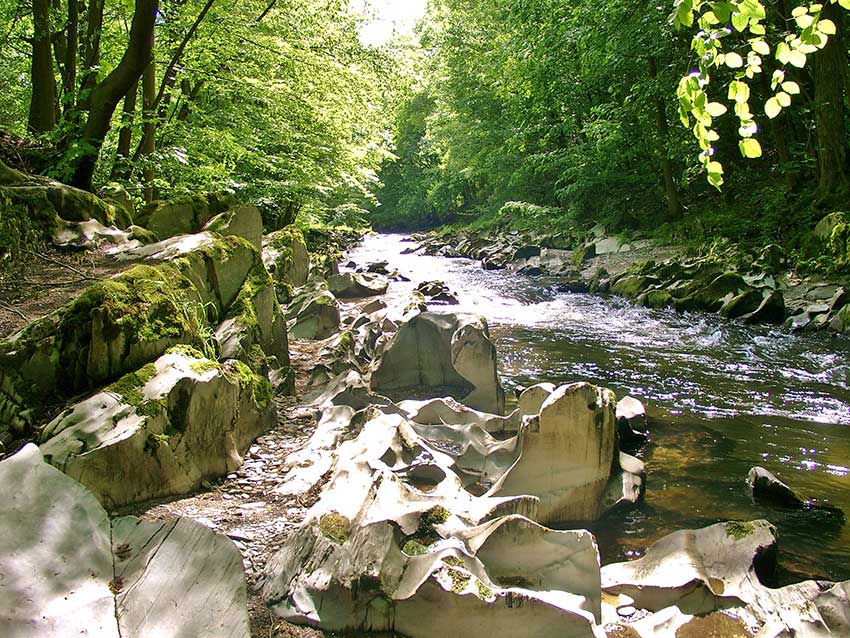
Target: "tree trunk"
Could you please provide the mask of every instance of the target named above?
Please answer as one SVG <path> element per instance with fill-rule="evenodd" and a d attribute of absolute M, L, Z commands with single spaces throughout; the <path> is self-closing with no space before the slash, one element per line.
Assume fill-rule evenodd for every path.
<path fill-rule="evenodd" d="M 138 90 L 138 80 L 133 84 L 124 98 L 121 120 L 121 127 L 119 134 L 118 144 L 111 174 L 113 180 L 128 176 L 129 159 L 132 143 L 132 125 L 135 118 Z"/>
<path fill-rule="evenodd" d="M 142 157 L 145 161 L 143 170 L 144 176 L 144 195 L 146 203 L 151 203 L 156 197 L 154 186 L 155 174 L 151 156 L 155 151 L 155 141 L 157 122 L 157 116 L 155 108 L 156 96 L 156 71 L 155 62 L 152 61 L 145 70 L 142 78 L 143 96 L 143 136 L 140 148 Z"/>
<path fill-rule="evenodd" d="M 92 89 L 88 116 L 82 135 L 82 152 L 76 160 L 71 184 L 90 191 L 94 171 L 100 149 L 109 130 L 111 118 L 120 100 L 125 96 L 132 84 L 138 80 L 152 60 L 153 52 L 155 18 L 159 0 L 135 0 L 135 8 L 128 45 L 120 62 L 106 78 Z"/>
<path fill-rule="evenodd" d="M 657 71 L 656 61 L 654 57 L 648 57 L 648 74 L 653 83 L 653 88 L 656 116 L 656 128 L 660 143 L 661 164 L 664 190 L 667 203 L 667 221 L 673 221 L 679 219 L 681 215 L 680 203 L 675 183 L 673 166 L 669 156 L 668 146 L 669 130 L 664 99 L 656 85 Z"/>
<path fill-rule="evenodd" d="M 63 80 L 63 112 L 66 119 L 75 107 L 76 84 L 77 78 L 77 59 L 78 45 L 79 9 L 78 0 L 67 0 L 68 4 L 67 45 L 66 44 Z"/>
<path fill-rule="evenodd" d="M 81 57 L 83 62 L 83 72 L 78 99 L 82 110 L 88 110 L 91 98 L 91 94 L 97 83 L 97 76 L 100 59 L 100 44 L 102 28 L 104 5 L 104 0 L 90 0 L 87 10 L 87 20 L 86 31 L 82 41 Z"/>
<path fill-rule="evenodd" d="M 822 17 L 830 19 L 839 26 L 838 33 L 829 37 L 828 43 L 822 50 L 812 56 L 812 76 L 814 84 L 814 103 L 817 144 L 818 176 L 818 199 L 833 198 L 837 195 L 846 194 L 849 185 L 847 167 L 847 134 L 844 118 L 844 68 L 847 64 L 846 55 L 842 40 L 841 16 L 832 4 L 825 3 L 822 12 Z"/>
<path fill-rule="evenodd" d="M 28 130 L 34 134 L 49 132 L 56 126 L 56 88 L 51 43 L 50 0 L 33 0 L 33 10 L 34 32 L 32 43 L 32 59 L 31 74 L 32 92 L 28 122 Z"/>

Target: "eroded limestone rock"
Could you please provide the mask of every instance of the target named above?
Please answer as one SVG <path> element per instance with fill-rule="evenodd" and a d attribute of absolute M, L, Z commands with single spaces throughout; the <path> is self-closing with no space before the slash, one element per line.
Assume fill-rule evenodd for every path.
<path fill-rule="evenodd" d="M 490 340 L 486 321 L 481 317 L 457 314 L 420 313 L 402 325 L 385 349 L 372 374 L 370 387 L 392 397 L 453 396 L 471 408 L 494 414 L 501 414 L 504 409 L 504 392 L 497 377 L 495 349 Z"/>
<path fill-rule="evenodd" d="M 373 411 L 342 443 L 321 498 L 308 514 L 304 524 L 269 563 L 263 594 L 271 608 L 283 619 L 333 630 L 396 630 L 415 638 L 445 635 L 446 629 L 481 638 L 506 631 L 514 635 L 603 637 L 597 624 L 601 616 L 597 551 L 591 535 L 583 531 L 555 531 L 541 527 L 518 512 L 533 513 L 535 499 L 528 497 L 505 498 L 477 497 L 463 490 L 451 467 L 451 460 L 420 438 L 401 415 Z"/>
<path fill-rule="evenodd" d="M 126 504 L 189 492 L 203 481 L 222 476 L 238 468 L 250 443 L 274 422 L 271 384 L 239 362 L 218 363 L 180 348 L 120 380 L 103 391 L 67 409 L 43 429 L 40 448 L 46 460 L 90 489 L 106 507 L 113 509 Z"/>
<path fill-rule="evenodd" d="M 146 206 L 137 213 L 136 223 L 148 229 L 162 240 L 182 234 L 190 234 L 199 232 L 210 219 L 236 205 L 236 200 L 231 194 L 222 192 L 188 196 L 166 200 L 156 201 Z"/>
<path fill-rule="evenodd" d="M 328 277 L 328 286 L 330 291 L 337 297 L 341 299 L 360 298 L 380 295 L 386 292 L 388 285 L 387 279 L 376 274 L 360 273 L 348 273 L 334 274 Z"/>
<path fill-rule="evenodd" d="M 632 599 L 635 607 L 655 613 L 631 626 L 641 638 L 662 637 L 691 622 L 695 632 L 701 625 L 706 632 L 711 625 L 706 615 L 725 609 L 741 620 L 740 624 L 765 637 L 776 638 L 788 636 L 844 636 L 850 631 L 848 597 L 850 581 L 836 584 L 807 581 L 775 589 L 764 586 L 758 576 L 772 570 L 776 549 L 775 529 L 765 520 L 760 521 L 719 523 L 699 530 L 681 530 L 664 537 L 649 547 L 643 557 L 634 561 L 609 565 L 602 568 L 602 588 L 609 595 L 626 595 Z"/>
<path fill-rule="evenodd" d="M 263 260 L 266 266 L 276 280 L 293 287 L 301 287 L 307 283 L 310 267 L 310 258 L 303 235 L 297 227 L 290 225 L 265 237 L 263 241 Z"/>
<path fill-rule="evenodd" d="M 494 495 L 534 494 L 541 500 L 537 520 L 543 523 L 595 519 L 610 505 L 631 497 L 635 502 L 640 496 L 640 477 L 621 468 L 616 439 L 615 398 L 609 390 L 584 383 L 575 383 L 557 387 L 543 403 L 538 414 L 527 421 L 518 436 L 521 453 L 513 466 L 497 481 L 487 494 Z M 615 497 L 603 498 L 609 488 L 609 480 Z M 630 474 L 625 484 L 620 472 Z"/>
<path fill-rule="evenodd" d="M 143 521 L 131 516 L 111 521 L 91 492 L 43 461 L 35 445 L 28 445 L 14 456 L 0 463 L 0 485 L 15 486 L 0 502 L 0 625 L 8 638 L 61 638 L 82 635 L 116 638 L 123 636 L 154 638 L 165 636 L 208 636 L 214 638 L 250 638 L 241 556 L 230 540 L 184 517 L 167 521 Z"/>

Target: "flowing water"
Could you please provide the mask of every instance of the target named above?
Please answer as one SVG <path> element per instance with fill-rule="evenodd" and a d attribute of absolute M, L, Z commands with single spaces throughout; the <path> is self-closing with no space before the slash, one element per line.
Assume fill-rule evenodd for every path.
<path fill-rule="evenodd" d="M 550 282 L 501 271 L 485 271 L 473 260 L 400 254 L 413 245 L 399 235 L 370 235 L 350 256 L 359 264 L 384 260 L 412 281 L 392 284 L 389 300 L 404 301 L 419 281 L 443 280 L 462 302 L 446 311 L 471 312 L 486 316 L 499 356 L 500 375 L 507 390 L 544 381 L 556 384 L 584 380 L 611 388 L 619 397 L 630 394 L 647 404 L 653 440 L 638 453 L 647 464 L 646 501 L 634 510 L 606 518 L 594 525 L 604 563 L 641 555 L 648 544 L 675 529 L 699 527 L 720 521 L 766 518 L 778 527 L 783 581 L 804 577 L 850 580 L 850 527 L 839 514 L 823 510 L 784 511 L 753 504 L 745 480 L 749 468 L 758 464 L 772 471 L 803 496 L 850 514 L 850 338 L 829 334 L 793 335 L 781 328 L 745 326 L 713 315 L 644 309 L 618 298 L 555 292 Z"/>

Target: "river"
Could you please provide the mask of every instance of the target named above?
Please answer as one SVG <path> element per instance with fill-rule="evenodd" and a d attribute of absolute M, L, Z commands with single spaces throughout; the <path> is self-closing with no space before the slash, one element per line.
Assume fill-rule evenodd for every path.
<path fill-rule="evenodd" d="M 371 235 L 349 255 L 358 265 L 384 260 L 412 281 L 392 283 L 388 300 L 404 303 L 417 283 L 433 279 L 445 282 L 462 303 L 444 309 L 449 312 L 470 312 L 486 316 L 498 352 L 500 376 L 507 390 L 546 381 L 558 384 L 583 380 L 610 388 L 620 397 L 631 394 L 647 406 L 653 440 L 638 453 L 647 465 L 646 501 L 631 511 L 606 518 L 591 527 L 597 536 L 603 563 L 640 556 L 648 544 L 677 529 L 699 527 L 721 521 L 766 518 L 778 528 L 780 553 L 778 584 L 809 577 L 837 580 L 850 579 L 850 526 L 834 513 L 822 510 L 784 511 L 752 503 L 745 481 L 749 468 L 757 464 L 769 469 L 803 496 L 850 513 L 850 338 L 822 333 L 796 336 L 781 328 L 742 325 L 714 315 L 645 309 L 618 298 L 556 292 L 552 281 L 500 271 L 484 271 L 477 261 L 401 253 L 413 245 L 400 235 Z"/>

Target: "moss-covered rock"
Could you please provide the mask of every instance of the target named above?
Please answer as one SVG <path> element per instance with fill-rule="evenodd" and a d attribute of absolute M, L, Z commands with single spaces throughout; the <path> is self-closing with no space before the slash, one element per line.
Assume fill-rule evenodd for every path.
<path fill-rule="evenodd" d="M 113 508 L 149 499 L 186 493 L 206 480 L 221 476 L 238 468 L 245 452 L 255 437 L 270 427 L 274 420 L 271 386 L 267 378 L 256 374 L 242 362 L 230 361 L 220 364 L 185 346 L 171 350 L 156 361 L 126 375 L 99 393 L 66 409 L 45 427 L 41 435 L 41 450 L 46 460 L 89 488 L 107 508 Z"/>
<path fill-rule="evenodd" d="M 232 236 L 216 239 L 208 238 L 198 247 L 175 255 L 170 261 L 141 264 L 112 278 L 94 284 L 79 297 L 0 344 L 0 441 L 30 437 L 33 427 L 45 416 L 48 405 L 101 386 L 149 363 L 176 344 L 192 344 L 211 357 L 217 353 L 215 327 L 222 318 L 233 320 L 248 337 L 239 340 L 245 351 L 234 356 L 249 364 L 258 358 L 249 354 L 255 344 L 266 355 L 276 358 L 278 368 L 288 366 L 288 351 L 283 318 L 278 308 L 272 283 L 260 260 L 258 251 L 242 238 Z"/>
<path fill-rule="evenodd" d="M 148 229 L 162 239 L 166 239 L 178 235 L 198 232 L 210 219 L 236 205 L 236 201 L 232 194 L 223 192 L 198 195 L 193 195 L 167 200 L 152 202 L 139 211 L 137 215 L 136 223 Z"/>
<path fill-rule="evenodd" d="M 272 274 L 278 286 L 291 287 L 300 287 L 305 285 L 308 278 L 310 266 L 310 258 L 303 234 L 297 226 L 290 225 L 267 236 L 264 241 L 263 261 L 267 268 Z"/>

